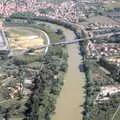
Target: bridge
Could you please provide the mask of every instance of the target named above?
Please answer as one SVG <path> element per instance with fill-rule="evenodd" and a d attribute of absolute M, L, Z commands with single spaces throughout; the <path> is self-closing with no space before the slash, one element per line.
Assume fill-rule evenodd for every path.
<path fill-rule="evenodd" d="M 83 42 L 84 40 L 85 39 L 91 39 L 89 38 L 85 38 L 83 39 L 78 39 L 67 41 L 54 43 L 51 43 L 48 45 L 36 46 L 38 47 L 28 49 L 22 52 L 25 54 L 32 52 L 36 50 L 43 49 L 47 47 L 54 46 L 62 45 L 69 44 L 74 44 L 79 42 Z"/>
<path fill-rule="evenodd" d="M 25 53 L 35 51 L 33 50 L 41 49 L 52 46 L 62 45 L 69 44 L 74 44 L 80 42 L 84 42 L 84 40 L 87 40 L 100 38 L 105 37 L 109 38 L 114 35 L 120 35 L 120 32 L 114 32 L 116 33 L 110 32 L 112 33 L 101 34 L 103 35 L 98 35 L 94 37 L 88 37 L 80 39 L 71 40 L 67 41 L 54 43 L 50 43 L 49 45 L 44 45 L 33 48 L 31 48 L 25 51 Z"/>
<path fill-rule="evenodd" d="M 98 38 L 105 37 L 109 37 L 113 35 L 114 35 L 114 33 L 107 33 L 109 34 L 102 35 L 98 35 L 95 37 L 88 37 L 80 39 L 76 39 L 68 41 L 60 42 L 55 43 L 51 43 L 48 45 L 36 46 L 38 47 L 28 49 L 22 52 L 25 54 L 30 53 L 36 50 L 43 49 L 47 47 L 60 45 L 64 45 L 68 44 L 66 45 L 70 44 L 74 44 L 80 42 L 84 42 L 84 40 L 97 39 Z M 120 32 L 119 33 L 120 35 Z M 116 35 L 117 34 L 115 34 L 115 35 Z"/>
<path fill-rule="evenodd" d="M 66 45 L 70 44 L 74 44 L 80 42 L 84 42 L 84 40 L 97 39 L 97 38 L 106 37 L 108 38 L 114 35 L 120 35 L 120 32 L 115 32 L 117 33 L 107 33 L 102 35 L 98 35 L 95 37 L 88 37 L 80 39 L 76 39 L 68 41 L 60 42 L 55 43 L 51 43 L 48 45 L 36 46 L 38 47 L 28 49 L 22 52 L 25 54 L 30 53 L 36 50 L 43 49 L 47 47 L 60 45 L 64 45 L 68 44 Z"/>

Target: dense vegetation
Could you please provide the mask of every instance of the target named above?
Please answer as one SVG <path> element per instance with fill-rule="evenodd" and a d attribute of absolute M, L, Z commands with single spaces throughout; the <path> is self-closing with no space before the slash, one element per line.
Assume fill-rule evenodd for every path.
<path fill-rule="evenodd" d="M 61 87 L 63 84 L 63 78 L 64 74 L 67 69 L 67 58 L 68 56 L 66 46 L 58 46 L 56 47 L 50 47 L 48 52 L 45 56 L 41 57 L 40 55 L 34 55 L 18 56 L 7 58 L 9 57 L 3 57 L 1 58 L 1 62 L 3 65 L 0 67 L 4 68 L 2 72 L 3 72 L 8 76 L 13 76 L 16 80 L 21 81 L 23 85 L 24 83 L 24 79 L 26 78 L 30 79 L 29 78 L 33 80 L 33 83 L 30 89 L 32 92 L 31 96 L 29 96 L 24 100 L 25 96 L 21 94 L 19 98 L 19 95 L 17 99 L 15 102 L 16 103 L 13 107 L 14 101 L 15 100 L 11 100 L 11 104 L 7 103 L 9 105 L 7 106 L 0 104 L 1 106 L 1 112 L 0 114 L 1 118 L 7 118 L 5 119 L 12 118 L 23 118 L 26 120 L 39 120 L 37 119 L 45 120 L 49 120 L 50 118 L 50 114 L 54 112 L 55 107 L 56 99 L 59 94 Z M 33 22 L 29 25 L 32 27 L 41 29 L 47 32 L 50 38 L 51 42 L 57 42 L 63 40 L 64 42 L 65 38 L 62 31 L 63 30 L 58 29 L 57 32 L 56 32 L 49 27 L 44 24 L 36 24 L 36 22 Z M 13 20 L 13 21 L 7 19 L 5 22 L 6 25 L 27 25 L 29 24 L 24 22 L 22 23 L 21 21 L 17 20 L 17 22 Z M 9 98 L 8 101 L 10 100 Z M 6 100 L 5 103 L 7 102 Z M 3 63 L 4 60 L 4 64 Z"/>
<path fill-rule="evenodd" d="M 56 48 L 49 50 L 48 54 L 43 59 L 42 57 L 41 65 L 39 65 L 39 67 L 36 65 L 31 67 L 35 68 L 33 69 L 38 69 L 38 71 L 35 76 L 34 81 L 35 86 L 34 86 L 33 90 L 33 94 L 32 94 L 30 99 L 27 103 L 28 109 L 25 114 L 27 115 L 26 119 L 31 120 L 39 120 L 37 119 L 45 120 L 49 120 L 50 118 L 49 114 L 53 112 L 55 108 L 56 98 L 59 94 L 61 87 L 63 84 L 63 75 L 67 68 L 66 59 L 67 61 L 67 55 L 64 47 L 61 51 L 61 49 L 60 47 L 56 47 Z"/>
<path fill-rule="evenodd" d="M 86 78 L 87 78 L 86 83 L 86 87 L 85 85 L 86 91 L 86 101 L 84 107 L 85 105 L 84 120 L 101 120 L 101 119 L 105 120 L 109 120 L 111 119 L 119 104 L 119 100 L 120 100 L 119 98 L 120 94 L 118 93 L 114 95 L 111 95 L 109 100 L 100 102 L 101 103 L 97 102 L 96 103 L 96 98 L 98 94 L 100 91 L 100 87 L 107 85 L 111 85 L 111 84 L 113 85 L 118 84 L 118 81 L 115 80 L 110 77 L 112 76 L 106 73 L 106 72 L 102 70 L 99 64 L 92 60 L 86 60 L 85 62 Z"/>

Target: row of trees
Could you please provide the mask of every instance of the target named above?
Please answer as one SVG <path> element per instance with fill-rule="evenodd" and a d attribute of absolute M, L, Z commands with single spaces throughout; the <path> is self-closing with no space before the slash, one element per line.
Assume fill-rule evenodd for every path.
<path fill-rule="evenodd" d="M 36 20 L 37 21 L 42 21 L 49 22 L 55 24 L 60 25 L 71 30 L 75 33 L 78 38 L 80 38 L 80 34 L 77 30 L 77 27 L 74 25 L 70 23 L 67 23 L 63 21 L 49 18 L 44 16 L 39 16 L 37 17 L 34 13 L 28 12 L 22 12 L 24 13 L 17 12 L 19 13 L 14 13 L 8 18 L 6 18 L 6 20 L 9 19 L 10 20 L 15 19 L 19 19 L 32 21 Z"/>
<path fill-rule="evenodd" d="M 0 3 L 1 4 L 3 4 L 3 14 L 5 12 L 5 8 L 7 4 L 12 3 L 12 2 L 15 3 L 15 10 L 17 11 L 18 10 L 18 6 L 21 4 L 25 4 L 27 7 L 27 1 L 25 0 L 1 0 Z"/>

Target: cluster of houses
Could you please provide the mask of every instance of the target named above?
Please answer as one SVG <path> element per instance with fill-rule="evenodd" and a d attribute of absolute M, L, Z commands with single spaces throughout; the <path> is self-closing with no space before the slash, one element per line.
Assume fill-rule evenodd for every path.
<path fill-rule="evenodd" d="M 87 48 L 87 53 L 90 58 L 99 58 L 105 56 L 103 57 L 116 56 L 120 55 L 120 44 L 114 43 L 99 43 L 101 44 L 93 42 L 89 40 L 87 46 L 86 50 Z"/>
<path fill-rule="evenodd" d="M 101 43 L 96 41 L 98 40 L 92 40 L 88 40 L 86 45 L 87 55 L 90 58 L 98 58 L 98 59 L 104 56 L 105 57 L 115 56 L 119 56 L 120 54 L 120 44 L 118 43 L 109 43 L 105 42 Z M 97 37 L 102 40 L 102 38 L 106 36 L 107 39 L 109 39 L 108 37 L 113 34 L 112 32 L 108 33 L 105 33 L 96 35 L 94 32 L 95 31 L 99 31 L 97 32 L 104 30 L 102 31 L 112 28 L 120 28 L 120 24 L 109 24 L 95 23 L 91 23 L 89 24 L 85 26 L 84 26 L 86 30 L 85 31 L 87 32 L 87 36 L 93 38 L 91 37 L 96 37 L 96 39 L 98 38 Z M 117 33 L 119 33 L 118 31 Z"/>
<path fill-rule="evenodd" d="M 93 30 L 106 29 L 115 28 L 119 28 L 120 26 L 120 24 L 114 24 L 116 23 L 112 24 L 108 24 L 110 23 L 106 24 L 101 23 L 95 22 L 97 23 L 90 23 L 84 27 L 86 27 L 86 30 Z"/>
<path fill-rule="evenodd" d="M 100 102 L 105 100 L 109 100 L 109 98 L 110 96 L 115 94 L 119 92 L 120 92 L 120 85 L 106 85 L 108 86 L 104 86 L 100 88 L 100 92 L 96 98 L 97 99 L 95 100 Z"/>
<path fill-rule="evenodd" d="M 85 17 L 85 15 L 81 10 L 81 12 L 76 9 L 76 4 L 77 6 L 76 2 L 71 1 L 71 0 L 63 2 L 59 4 L 52 3 L 39 1 L 37 0 L 26 0 L 25 2 L 17 3 L 13 1 L 8 1 L 5 3 L 4 4 L 4 0 L 1 0 L 0 3 L 0 14 L 4 14 L 4 16 L 9 16 L 14 13 L 17 12 L 27 12 L 27 11 L 35 13 L 38 16 L 42 16 L 49 17 L 53 19 L 61 19 L 65 21 L 74 22 L 78 22 L 80 17 Z"/>
<path fill-rule="evenodd" d="M 109 63 L 113 64 L 117 64 L 115 65 L 120 66 L 120 57 L 111 57 L 106 59 Z"/>
<path fill-rule="evenodd" d="M 33 84 L 32 85 L 32 80 L 30 79 L 25 79 L 24 81 L 24 85 L 23 87 L 23 83 L 17 83 L 13 86 L 12 87 L 8 87 L 9 93 L 10 98 L 12 99 L 20 96 L 20 95 L 24 96 L 22 95 L 30 95 L 31 94 L 31 90 L 30 89 Z"/>

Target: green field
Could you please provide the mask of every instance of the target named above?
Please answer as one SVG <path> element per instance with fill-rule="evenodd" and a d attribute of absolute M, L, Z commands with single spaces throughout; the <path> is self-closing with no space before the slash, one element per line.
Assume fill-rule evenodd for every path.
<path fill-rule="evenodd" d="M 43 34 L 39 29 L 37 29 L 26 27 L 17 27 L 17 30 L 16 27 L 12 26 L 14 27 L 8 27 L 7 33 L 9 36 L 10 40 L 9 44 L 10 42 L 10 48 L 16 50 L 25 50 L 31 48 L 33 48 L 39 45 L 43 45 L 44 43 L 44 39 L 42 38 Z"/>

